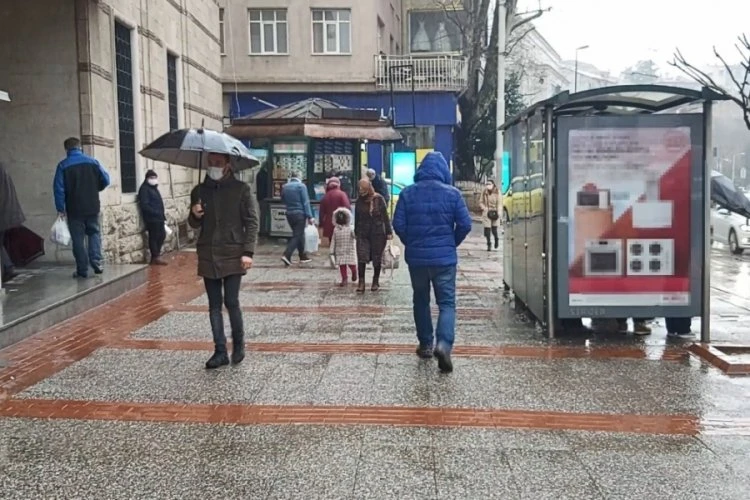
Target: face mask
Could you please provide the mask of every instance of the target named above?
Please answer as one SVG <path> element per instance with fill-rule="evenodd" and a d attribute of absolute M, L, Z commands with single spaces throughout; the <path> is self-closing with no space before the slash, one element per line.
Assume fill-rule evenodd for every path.
<path fill-rule="evenodd" d="M 156 178 L 149 178 L 147 181 L 149 185 L 154 186 L 158 185 L 158 179 Z"/>
<path fill-rule="evenodd" d="M 224 168 L 222 167 L 208 167 L 207 172 L 209 177 L 214 180 L 217 181 L 221 180 L 224 176 Z"/>

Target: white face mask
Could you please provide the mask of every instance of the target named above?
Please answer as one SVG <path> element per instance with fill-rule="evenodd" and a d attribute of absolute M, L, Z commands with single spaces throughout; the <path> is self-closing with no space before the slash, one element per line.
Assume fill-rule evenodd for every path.
<path fill-rule="evenodd" d="M 156 178 L 148 178 L 147 181 L 149 185 L 154 186 L 158 185 L 158 179 Z"/>
<path fill-rule="evenodd" d="M 222 167 L 208 167 L 207 172 L 209 177 L 214 180 L 217 181 L 221 180 L 224 176 L 224 168 Z"/>

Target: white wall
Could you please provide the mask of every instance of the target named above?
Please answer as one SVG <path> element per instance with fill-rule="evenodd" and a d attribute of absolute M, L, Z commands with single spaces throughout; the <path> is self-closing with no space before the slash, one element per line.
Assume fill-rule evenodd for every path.
<path fill-rule="evenodd" d="M 56 165 L 64 157 L 63 140 L 69 136 L 79 136 L 80 128 L 74 8 L 74 0 L 35 0 L 31 9 L 28 0 L 1 0 L 0 5 L 0 88 L 9 92 L 13 102 L 0 102 L 0 159 L 14 180 L 19 198 L 27 217 L 27 226 L 46 238 L 55 216 L 52 186 Z"/>

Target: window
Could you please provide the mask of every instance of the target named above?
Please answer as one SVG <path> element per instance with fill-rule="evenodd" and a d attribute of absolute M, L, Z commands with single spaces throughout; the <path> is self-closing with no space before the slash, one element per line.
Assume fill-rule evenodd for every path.
<path fill-rule="evenodd" d="M 318 54 L 351 54 L 351 10 L 312 10 L 313 39 L 313 53 Z"/>
<path fill-rule="evenodd" d="M 219 8 L 219 34 L 220 54 L 225 56 L 225 20 L 224 16 L 225 12 L 224 8 Z"/>
<path fill-rule="evenodd" d="M 418 11 L 409 11 L 409 48 L 412 53 L 423 52 L 446 53 L 461 51 L 463 45 L 462 34 L 459 28 L 467 19 L 466 12 L 462 10 L 450 11 Z"/>
<path fill-rule="evenodd" d="M 251 9 L 248 11 L 249 19 L 250 43 L 250 54 L 288 54 L 287 29 L 287 14 L 286 10 L 267 10 Z"/>
<path fill-rule="evenodd" d="M 132 32 L 130 28 L 116 21 L 115 28 L 116 73 L 117 93 L 117 104 L 119 139 L 120 173 L 121 189 L 122 193 L 135 193 L 137 188 L 134 110 L 133 74 Z"/>
<path fill-rule="evenodd" d="M 168 94 L 168 107 L 169 129 L 172 130 L 177 130 L 179 127 L 178 111 L 177 96 L 177 56 L 167 53 L 167 72 Z"/>

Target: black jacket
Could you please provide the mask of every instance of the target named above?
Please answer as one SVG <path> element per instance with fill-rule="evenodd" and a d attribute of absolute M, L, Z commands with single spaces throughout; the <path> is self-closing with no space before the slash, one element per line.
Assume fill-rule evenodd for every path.
<path fill-rule="evenodd" d="M 389 187 L 387 183 L 383 179 L 380 175 L 376 175 L 372 181 L 372 185 L 374 190 L 383 197 L 387 204 L 390 198 Z"/>
<path fill-rule="evenodd" d="M 139 189 L 138 200 L 144 222 L 147 224 L 152 223 L 161 223 L 166 221 L 164 203 L 157 186 L 151 186 L 145 180 Z"/>

